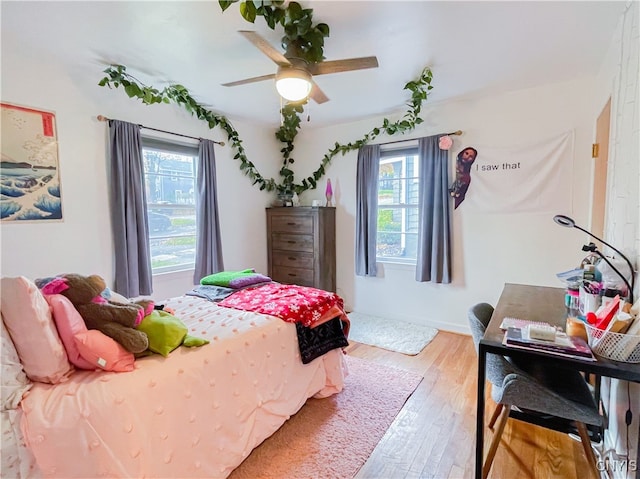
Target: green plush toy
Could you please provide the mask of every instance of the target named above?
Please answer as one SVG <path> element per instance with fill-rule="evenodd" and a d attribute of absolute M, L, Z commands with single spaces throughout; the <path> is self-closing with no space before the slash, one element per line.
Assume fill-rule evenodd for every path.
<path fill-rule="evenodd" d="M 195 347 L 204 345 L 209 343 L 207 339 L 198 338 L 188 335 L 188 329 L 180 319 L 165 311 L 161 310 L 154 310 L 143 319 L 137 329 L 144 332 L 148 336 L 149 344 L 149 350 L 167 357 L 169 353 L 181 345 L 188 347 Z"/>

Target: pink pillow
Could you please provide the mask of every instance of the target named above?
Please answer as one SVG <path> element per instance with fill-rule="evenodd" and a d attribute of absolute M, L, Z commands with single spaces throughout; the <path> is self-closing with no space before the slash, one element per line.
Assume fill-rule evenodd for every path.
<path fill-rule="evenodd" d="M 0 350 L 1 354 L 0 375 L 0 403 L 2 412 L 18 408 L 24 394 L 32 387 L 33 383 L 27 378 L 14 345 L 4 324 L 0 317 Z M 5 419 L 4 414 L 1 418 Z"/>
<path fill-rule="evenodd" d="M 75 334 L 74 340 L 80 353 L 83 358 L 93 365 L 107 371 L 127 372 L 133 370 L 135 358 L 133 354 L 127 351 L 116 341 L 97 330 L 87 330 L 87 331 Z"/>
<path fill-rule="evenodd" d="M 69 299 L 62 295 L 58 294 L 44 296 L 52 310 L 54 321 L 59 335 L 65 348 L 69 360 L 72 364 L 81 369 L 91 370 L 95 370 L 96 366 L 83 358 L 80 354 L 74 340 L 74 335 L 88 330 L 82 318 Z"/>
<path fill-rule="evenodd" d="M 31 380 L 54 384 L 67 380 L 73 369 L 69 362 L 63 345 L 58 334 L 50 312 L 49 306 L 37 286 L 30 280 L 22 276 L 15 278 L 2 278 L 0 285 L 0 306 L 5 325 L 8 330 L 26 374 Z"/>

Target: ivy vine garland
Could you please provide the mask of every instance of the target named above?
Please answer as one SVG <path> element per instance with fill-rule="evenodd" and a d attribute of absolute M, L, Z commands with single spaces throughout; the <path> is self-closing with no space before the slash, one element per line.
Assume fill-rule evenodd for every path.
<path fill-rule="evenodd" d="M 400 120 L 392 122 L 385 118 L 380 126 L 373 128 L 360 139 L 346 144 L 337 143 L 325 153 L 318 168 L 310 176 L 295 184 L 294 173 L 290 167 L 295 161 L 291 154 L 294 149 L 294 141 L 301 124 L 300 118 L 304 102 L 286 104 L 281 110 L 282 122 L 275 135 L 282 144 L 283 164 L 279 172 L 280 184 L 273 178 L 266 179 L 258 171 L 253 163 L 247 158 L 245 149 L 237 131 L 225 116 L 210 111 L 196 101 L 185 87 L 179 84 L 172 84 L 160 90 L 154 87 L 145 85 L 128 73 L 124 65 L 111 65 L 103 72 L 107 75 L 100 80 L 99 85 L 114 88 L 122 87 L 130 98 L 137 98 L 147 105 L 158 103 L 175 103 L 208 124 L 210 129 L 220 126 L 226 133 L 229 143 L 235 152 L 234 159 L 240 160 L 240 168 L 261 190 L 300 194 L 309 189 L 315 189 L 319 180 L 325 175 L 326 168 L 338 153 L 344 155 L 350 151 L 357 150 L 383 133 L 390 135 L 410 132 L 423 121 L 420 115 L 422 105 L 431 89 L 432 73 L 428 67 L 424 68 L 419 77 L 405 85 L 403 89 L 411 91 L 411 100 L 406 103 L 408 110 Z M 282 40 L 283 47 L 289 52 L 293 50 L 300 56 L 310 62 L 323 61 L 324 38 L 329 35 L 329 27 L 325 24 L 312 25 L 312 9 L 302 9 L 297 2 L 291 2 L 286 5 L 281 1 L 250 1 L 240 2 L 241 15 L 248 21 L 253 22 L 257 16 L 262 16 L 272 30 L 278 24 L 283 26 L 285 34 Z M 223 11 L 235 2 L 218 0 Z"/>

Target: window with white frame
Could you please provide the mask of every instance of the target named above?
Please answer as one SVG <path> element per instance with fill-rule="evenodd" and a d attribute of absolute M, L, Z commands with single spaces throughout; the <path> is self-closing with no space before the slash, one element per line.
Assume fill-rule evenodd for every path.
<path fill-rule="evenodd" d="M 199 148 L 194 145 L 187 145 L 143 137 L 142 141 L 146 196 L 152 273 L 155 274 L 194 268 L 196 249 L 196 214 L 195 195 L 196 163 Z"/>
<path fill-rule="evenodd" d="M 384 262 L 394 262 L 415 264 L 417 256 L 419 209 L 418 203 L 419 189 L 419 164 L 417 147 L 407 148 L 381 152 L 379 170 L 377 226 L 377 260 Z"/>

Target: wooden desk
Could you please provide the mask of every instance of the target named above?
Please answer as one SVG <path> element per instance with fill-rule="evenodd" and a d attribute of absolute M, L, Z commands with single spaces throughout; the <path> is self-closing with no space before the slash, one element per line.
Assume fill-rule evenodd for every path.
<path fill-rule="evenodd" d="M 476 446 L 475 475 L 476 479 L 481 479 L 484 453 L 485 368 L 487 352 L 525 359 L 534 356 L 538 362 L 546 362 L 553 366 L 558 364 L 588 373 L 640 383 L 640 364 L 623 363 L 600 358 L 594 362 L 585 361 L 549 355 L 542 352 L 508 348 L 502 344 L 504 333 L 499 327 L 503 318 L 508 316 L 537 321 L 542 321 L 565 328 L 566 312 L 564 304 L 564 289 L 513 284 L 505 284 L 504 288 L 483 338 L 479 344 L 477 399 Z M 640 462 L 640 434 L 639 434 L 637 462 Z M 636 469 L 636 479 L 640 479 L 640 471 Z"/>

